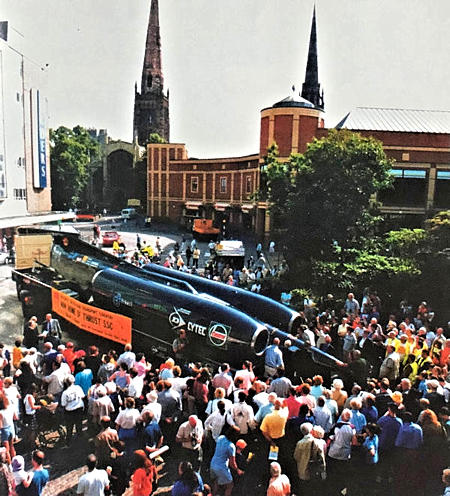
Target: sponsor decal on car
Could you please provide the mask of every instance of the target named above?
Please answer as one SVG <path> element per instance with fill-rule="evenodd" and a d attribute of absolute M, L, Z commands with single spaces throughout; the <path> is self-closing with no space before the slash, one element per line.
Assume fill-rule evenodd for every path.
<path fill-rule="evenodd" d="M 223 324 L 215 322 L 211 322 L 208 331 L 208 336 L 211 343 L 215 346 L 220 347 L 225 345 L 227 341 L 231 328 Z"/>

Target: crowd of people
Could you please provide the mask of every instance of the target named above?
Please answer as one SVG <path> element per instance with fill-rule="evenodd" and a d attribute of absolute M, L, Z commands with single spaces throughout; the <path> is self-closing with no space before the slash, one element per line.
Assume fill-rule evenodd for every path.
<path fill-rule="evenodd" d="M 160 263 L 165 267 L 202 276 L 233 286 L 245 288 L 257 293 L 262 292 L 264 281 L 270 278 L 282 276 L 287 270 L 287 263 L 283 259 L 279 265 L 268 263 L 260 242 L 256 247 L 256 256 L 250 255 L 244 260 L 242 268 L 238 263 L 231 260 L 216 259 L 216 249 L 221 242 L 210 240 L 203 255 L 196 239 L 188 240 L 183 236 L 180 242 L 176 241 L 164 250 L 158 236 L 155 241 L 155 246 L 143 240 L 139 232 L 136 236 L 135 248 L 127 250 L 125 245 L 120 239 L 113 244 L 113 254 L 120 258 L 140 267 L 152 262 Z M 275 244 L 272 240 L 268 246 L 269 257 L 275 253 Z M 93 244 L 97 244 L 99 238 L 94 235 Z M 204 264 L 200 265 L 202 254 L 204 258 Z"/>
<path fill-rule="evenodd" d="M 405 303 L 383 326 L 379 323 L 381 302 L 376 294 L 367 292 L 361 305 L 350 292 L 338 320 L 328 301 L 321 309 L 307 301 L 298 331 L 283 342 L 276 337 L 264 353 L 264 363 L 254 369 L 251 361 L 245 361 L 237 371 L 224 362 L 217 371 L 200 363 L 192 363 L 187 353 L 189 340 L 188 331 L 180 329 L 170 357 L 157 358 L 127 344 L 119 355 L 114 349 L 103 353 L 94 344 L 85 350 L 63 341 L 60 322 L 49 313 L 41 325 L 34 316 L 25 324 L 24 333 L 11 350 L 0 344 L 0 422 L 1 448 L 0 495 L 40 495 L 50 475 L 43 467 L 45 456 L 36 438 L 44 415 L 65 428 L 64 445 L 71 447 L 76 439 L 91 440 L 92 452 L 87 459 L 88 472 L 79 479 L 77 493 L 121 496 L 130 485 L 134 496 L 149 496 L 157 487 L 161 460 L 178 465 L 177 474 L 170 480 L 164 479 L 173 496 L 243 494 L 248 491 L 269 496 L 323 494 L 408 494 L 427 495 L 442 494 L 442 482 L 450 488 L 449 450 L 450 432 L 450 345 L 443 328 L 433 326 L 434 316 L 424 301 L 413 314 Z M 307 347 L 317 347 L 339 358 L 342 364 L 332 377 L 312 373 L 315 365 L 299 362 L 297 338 Z M 23 454 L 33 450 L 31 472 L 25 470 Z M 22 454 L 15 452 L 19 435 Z"/>

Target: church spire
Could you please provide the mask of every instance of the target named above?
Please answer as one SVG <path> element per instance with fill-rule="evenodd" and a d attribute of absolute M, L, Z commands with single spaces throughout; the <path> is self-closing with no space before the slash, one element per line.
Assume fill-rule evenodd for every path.
<path fill-rule="evenodd" d="M 317 45 L 316 20 L 316 15 L 315 6 L 314 6 L 309 45 L 307 64 L 305 76 L 305 81 L 302 86 L 301 96 L 312 103 L 317 107 L 324 109 L 323 92 L 321 97 L 320 90 L 320 85 L 318 79 Z"/>
<path fill-rule="evenodd" d="M 145 93 L 151 91 L 163 91 L 163 85 L 164 83 L 162 70 L 161 47 L 159 16 L 159 9 L 158 0 L 152 0 L 147 32 L 144 62 L 143 66 L 141 88 L 141 93 Z"/>
<path fill-rule="evenodd" d="M 158 0 L 151 0 L 151 5 L 147 33 L 140 91 L 139 93 L 135 86 L 135 98 L 133 132 L 133 136 L 137 137 L 139 144 L 144 145 L 148 142 L 150 134 L 157 133 L 168 142 L 170 130 L 169 115 L 169 95 L 164 95 L 164 81 L 162 68 L 161 45 L 159 18 L 159 9 Z"/>

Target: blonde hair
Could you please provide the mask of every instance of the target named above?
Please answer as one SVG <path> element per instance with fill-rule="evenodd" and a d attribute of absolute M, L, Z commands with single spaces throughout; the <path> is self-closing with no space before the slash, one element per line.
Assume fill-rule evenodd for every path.
<path fill-rule="evenodd" d="M 214 393 L 215 398 L 219 398 L 221 399 L 225 397 L 225 389 L 220 387 L 216 389 Z"/>
<path fill-rule="evenodd" d="M 343 382 L 341 379 L 336 378 L 335 380 L 334 378 L 332 385 L 334 389 L 342 389 L 344 387 Z"/>
<path fill-rule="evenodd" d="M 312 434 L 314 438 L 321 439 L 323 439 L 325 434 L 324 430 L 321 426 L 317 425 L 315 425 L 312 430 L 311 433 Z"/>

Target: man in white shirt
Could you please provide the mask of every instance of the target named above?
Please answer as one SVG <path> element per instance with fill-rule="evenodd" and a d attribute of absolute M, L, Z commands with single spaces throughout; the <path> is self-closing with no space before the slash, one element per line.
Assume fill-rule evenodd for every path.
<path fill-rule="evenodd" d="M 130 382 L 128 386 L 128 390 L 129 396 L 130 396 L 136 399 L 140 398 L 144 384 L 144 378 L 143 376 L 139 376 L 137 370 L 134 368 L 132 368 L 129 373 L 131 378 Z"/>
<path fill-rule="evenodd" d="M 230 367 L 228 363 L 224 363 L 219 367 L 219 372 L 214 377 L 212 381 L 212 386 L 216 389 L 220 387 L 224 389 L 227 396 L 231 393 L 232 389 L 233 381 L 232 377 L 230 373 Z"/>
<path fill-rule="evenodd" d="M 317 399 L 317 406 L 312 410 L 315 420 L 316 424 L 322 427 L 325 433 L 327 433 L 330 431 L 333 424 L 331 412 L 325 403 L 325 397 L 322 396 Z"/>
<path fill-rule="evenodd" d="M 85 496 L 105 496 L 105 489 L 109 489 L 109 478 L 106 470 L 100 470 L 96 468 L 97 464 L 97 459 L 94 454 L 90 454 L 87 459 L 88 472 L 79 479 L 77 490 L 77 494 Z"/>
<path fill-rule="evenodd" d="M 47 393 L 52 394 L 57 402 L 59 402 L 64 388 L 64 381 L 68 376 L 67 372 L 61 365 L 58 361 L 54 361 L 52 365 L 53 370 L 51 374 L 43 377 L 43 382 L 47 384 Z"/>
<path fill-rule="evenodd" d="M 176 439 L 177 443 L 181 443 L 184 455 L 186 460 L 192 463 L 194 470 L 198 470 L 200 460 L 202 456 L 202 450 L 201 446 L 204 434 L 204 429 L 201 420 L 195 415 L 190 415 L 188 421 L 181 424 L 176 435 Z"/>
<path fill-rule="evenodd" d="M 245 360 L 242 365 L 242 369 L 237 371 L 235 374 L 234 380 L 236 381 L 236 378 L 242 378 L 243 382 L 242 389 L 247 393 L 251 386 L 253 381 L 255 380 L 255 376 L 253 372 L 253 366 L 251 361 Z"/>
<path fill-rule="evenodd" d="M 66 445 L 70 445 L 72 439 L 73 431 L 73 427 L 76 426 L 76 431 L 79 436 L 82 432 L 82 424 L 84 409 L 84 404 L 83 399 L 85 395 L 81 387 L 74 384 L 75 380 L 72 374 L 66 378 L 67 389 L 61 394 L 61 405 L 64 409 L 64 414 L 67 431 Z"/>
<path fill-rule="evenodd" d="M 252 385 L 256 391 L 256 393 L 253 399 L 254 404 L 258 407 L 258 409 L 265 405 L 269 403 L 269 397 L 268 399 L 269 394 L 266 392 L 267 388 L 267 386 L 264 382 L 260 381 L 254 381 L 256 382 Z"/>
<path fill-rule="evenodd" d="M 239 392 L 238 396 L 239 402 L 233 405 L 230 411 L 231 416 L 235 424 L 239 427 L 241 435 L 247 435 L 249 428 L 254 428 L 254 415 L 252 407 L 245 402 L 247 395 L 243 392 Z"/>
<path fill-rule="evenodd" d="M 124 352 L 120 355 L 117 361 L 117 365 L 121 366 L 119 365 L 122 363 L 126 363 L 129 370 L 133 367 L 136 360 L 136 356 L 134 352 L 132 352 L 132 345 L 129 343 L 127 343 L 124 348 Z"/>

